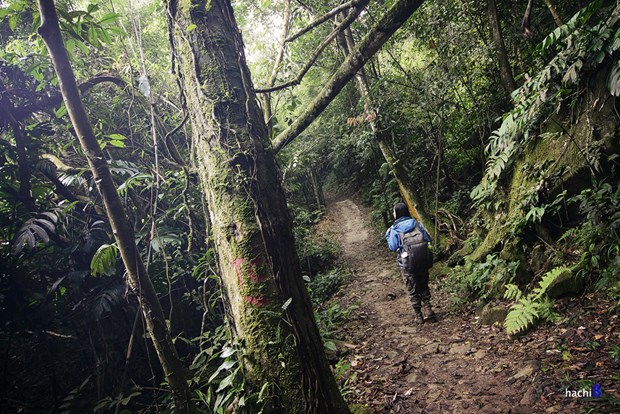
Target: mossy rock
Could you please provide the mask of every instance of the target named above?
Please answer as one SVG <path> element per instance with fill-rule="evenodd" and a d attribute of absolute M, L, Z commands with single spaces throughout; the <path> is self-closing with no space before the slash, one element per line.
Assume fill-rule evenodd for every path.
<path fill-rule="evenodd" d="M 464 255 L 460 253 L 460 250 L 451 255 L 446 262 L 448 267 L 454 267 L 459 265 L 463 265 L 465 263 L 464 256 Z"/>
<path fill-rule="evenodd" d="M 353 404 L 349 407 L 350 409 L 352 414 L 374 414 L 374 411 L 369 407 L 365 405 L 359 404 Z"/>
<path fill-rule="evenodd" d="M 506 262 L 523 261 L 525 256 L 524 254 L 523 247 L 519 239 L 515 237 L 505 243 L 500 253 L 500 258 Z"/>
<path fill-rule="evenodd" d="M 432 281 L 436 280 L 440 277 L 447 275 L 450 271 L 450 268 L 446 263 L 442 262 L 436 262 L 431 268 L 429 271 L 429 279 Z"/>
<path fill-rule="evenodd" d="M 485 305 L 480 312 L 478 323 L 481 325 L 492 325 L 496 323 L 502 323 L 505 319 L 507 315 L 508 311 L 504 307 L 496 305 L 490 303 Z"/>
<path fill-rule="evenodd" d="M 479 234 L 473 233 L 466 239 L 463 245 L 460 249 L 456 251 L 448 258 L 447 263 L 449 267 L 453 267 L 465 264 L 465 258 L 471 255 L 480 244 L 483 239 L 481 239 Z"/>
<path fill-rule="evenodd" d="M 325 342 L 325 353 L 329 362 L 332 364 L 336 364 L 341 358 L 349 354 L 350 351 L 345 344 L 345 342 L 340 340 L 334 339 L 327 339 Z"/>
<path fill-rule="evenodd" d="M 526 246 L 521 242 L 519 238 L 515 237 L 505 243 L 500 253 L 499 257 L 506 262 L 520 262 L 516 269 L 515 276 L 515 281 L 523 283 L 527 283 L 532 280 L 533 275 L 528 265 L 526 254 Z"/>
<path fill-rule="evenodd" d="M 475 248 L 469 256 L 473 262 L 478 262 L 483 260 L 489 254 L 496 250 L 501 241 L 506 235 L 505 227 L 494 226 L 491 230 L 486 236 L 482 242 L 477 246 Z"/>
<path fill-rule="evenodd" d="M 470 255 L 474 250 L 476 246 L 474 243 L 479 240 L 479 236 L 475 234 L 474 235 L 467 239 L 463 245 L 463 247 L 456 252 L 454 253 L 462 257 Z M 474 242 L 471 241 L 474 240 Z"/>
<path fill-rule="evenodd" d="M 580 294 L 584 288 L 584 282 L 583 278 L 573 273 L 570 269 L 565 269 L 554 282 L 550 284 L 547 290 L 547 295 L 552 298 L 558 298 L 568 296 L 572 296 Z"/>
<path fill-rule="evenodd" d="M 530 268 L 533 273 L 538 274 L 549 267 L 548 265 L 549 259 L 549 253 L 543 244 L 538 244 L 533 247 L 530 255 L 529 264 Z"/>

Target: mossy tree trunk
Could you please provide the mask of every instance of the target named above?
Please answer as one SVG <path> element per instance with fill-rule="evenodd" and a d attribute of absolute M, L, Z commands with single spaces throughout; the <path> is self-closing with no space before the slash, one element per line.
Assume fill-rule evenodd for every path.
<path fill-rule="evenodd" d="M 292 230 L 292 225 L 274 156 L 269 149 L 269 139 L 266 124 L 258 105 L 244 56 L 242 39 L 229 0 L 211 0 L 207 5 L 205 0 L 168 0 L 168 12 L 172 46 L 189 109 L 192 126 L 195 163 L 200 176 L 209 213 L 232 329 L 245 348 L 244 366 L 251 391 L 259 391 L 267 383 L 271 396 L 263 409 L 263 413 L 349 413 L 348 407 L 341 396 L 325 355 L 321 338 L 313 316 L 313 309 L 302 278 Z"/>

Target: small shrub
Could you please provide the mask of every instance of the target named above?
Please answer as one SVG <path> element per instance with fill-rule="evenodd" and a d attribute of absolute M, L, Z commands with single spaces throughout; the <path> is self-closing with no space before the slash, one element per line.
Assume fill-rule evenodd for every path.
<path fill-rule="evenodd" d="M 320 272 L 325 270 L 332 266 L 341 253 L 341 247 L 334 239 L 312 234 L 301 243 L 299 253 L 302 269 L 306 270 L 311 275 L 315 275 Z"/>
<path fill-rule="evenodd" d="M 500 258 L 495 254 L 487 255 L 487 261 L 480 263 L 475 263 L 468 261 L 462 266 L 455 267 L 450 274 L 439 282 L 439 288 L 453 294 L 454 300 L 457 306 L 462 305 L 469 301 L 486 299 L 505 284 L 510 282 L 514 279 L 519 262 L 507 262 Z"/>
<path fill-rule="evenodd" d="M 353 311 L 359 307 L 359 303 L 355 303 L 346 308 L 341 307 L 340 304 L 334 302 L 325 307 L 317 310 L 315 314 L 321 335 L 324 338 L 333 338 L 337 336 L 336 333 L 339 327 L 345 324 Z"/>
<path fill-rule="evenodd" d="M 308 283 L 307 285 L 313 302 L 315 306 L 318 306 L 326 301 L 337 292 L 341 285 L 343 280 L 341 269 L 334 269 L 329 272 L 319 274 L 311 278 L 307 278 Z"/>

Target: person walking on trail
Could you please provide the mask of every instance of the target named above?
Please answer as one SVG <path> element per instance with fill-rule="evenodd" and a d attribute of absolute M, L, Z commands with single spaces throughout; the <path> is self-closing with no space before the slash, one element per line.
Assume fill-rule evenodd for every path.
<path fill-rule="evenodd" d="M 395 222 L 387 231 L 385 236 L 390 250 L 398 252 L 398 262 L 411 304 L 414 310 L 414 321 L 419 324 L 424 322 L 422 311 L 423 305 L 426 315 L 426 321 L 436 322 L 437 318 L 430 303 L 431 295 L 429 288 L 429 270 L 433 262 L 432 255 L 428 246 L 431 240 L 429 235 L 421 223 L 410 216 L 406 204 L 402 203 L 395 203 L 393 211 Z"/>

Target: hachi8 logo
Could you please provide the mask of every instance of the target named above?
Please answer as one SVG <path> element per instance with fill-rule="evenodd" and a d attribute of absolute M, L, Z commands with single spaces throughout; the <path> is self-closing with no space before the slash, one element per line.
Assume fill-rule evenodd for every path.
<path fill-rule="evenodd" d="M 565 397 L 578 398 L 598 398 L 602 396 L 602 392 L 600 384 L 593 385 L 591 390 L 589 389 L 572 390 L 566 389 L 565 392 Z"/>

